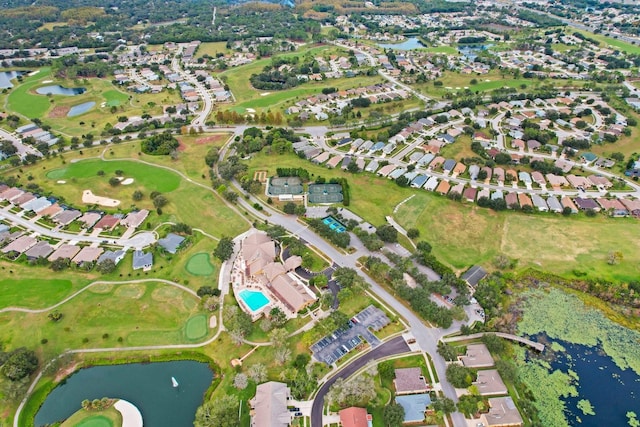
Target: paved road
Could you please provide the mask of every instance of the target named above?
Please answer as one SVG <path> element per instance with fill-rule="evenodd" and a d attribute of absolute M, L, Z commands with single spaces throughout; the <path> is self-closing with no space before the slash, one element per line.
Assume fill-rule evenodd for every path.
<path fill-rule="evenodd" d="M 359 358 L 354 360 L 340 371 L 339 373 L 332 377 L 320 387 L 313 401 L 311 413 L 311 427 L 322 427 L 324 400 L 326 394 L 338 378 L 348 378 L 371 361 L 381 359 L 390 356 L 405 353 L 410 351 L 409 347 L 401 335 L 381 345 Z"/>

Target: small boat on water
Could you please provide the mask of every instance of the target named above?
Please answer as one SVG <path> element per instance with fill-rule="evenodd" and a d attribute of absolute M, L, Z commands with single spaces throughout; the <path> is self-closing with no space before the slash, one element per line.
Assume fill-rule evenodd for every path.
<path fill-rule="evenodd" d="M 175 388 L 179 386 L 179 384 L 175 378 L 173 377 L 171 377 L 172 385 Z"/>

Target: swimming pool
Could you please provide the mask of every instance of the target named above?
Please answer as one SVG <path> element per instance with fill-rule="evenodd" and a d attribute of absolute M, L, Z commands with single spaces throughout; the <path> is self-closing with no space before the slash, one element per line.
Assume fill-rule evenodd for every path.
<path fill-rule="evenodd" d="M 331 216 L 329 216 L 323 219 L 323 223 L 329 226 L 330 228 L 338 233 L 341 233 L 346 231 L 346 227 L 341 223 L 337 220 Z"/>
<path fill-rule="evenodd" d="M 269 299 L 265 296 L 263 292 L 259 291 L 253 291 L 244 289 L 239 292 L 238 295 L 247 306 L 253 313 L 258 311 L 270 303 Z"/>

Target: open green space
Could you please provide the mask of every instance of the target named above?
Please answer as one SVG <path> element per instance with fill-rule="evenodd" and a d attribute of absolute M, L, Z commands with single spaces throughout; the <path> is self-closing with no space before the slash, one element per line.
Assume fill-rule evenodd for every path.
<path fill-rule="evenodd" d="M 210 261 L 210 257 L 208 253 L 198 253 L 190 257 L 185 267 L 188 272 L 196 276 L 208 276 L 214 273 L 215 269 Z"/>
<path fill-rule="evenodd" d="M 567 217 L 551 214 L 535 214 L 529 215 L 513 212 L 497 212 L 470 204 L 455 203 L 443 197 L 424 192 L 417 192 L 415 197 L 403 204 L 394 217 L 406 228 L 418 228 L 422 238 L 433 244 L 433 253 L 440 259 L 460 271 L 474 264 L 479 263 L 489 267 L 496 255 L 504 255 L 518 261 L 518 268 L 531 267 L 574 278 L 574 273 L 612 280 L 631 280 L 640 274 L 640 231 L 635 220 L 619 218 L 615 219 L 602 216 L 591 218 L 582 215 Z M 607 264 L 608 254 L 613 251 L 621 251 L 625 258 L 617 265 Z"/>
<path fill-rule="evenodd" d="M 530 86 L 537 86 L 541 84 L 539 81 L 535 80 L 520 78 L 515 78 L 510 74 L 493 70 L 488 73 L 483 75 L 469 74 L 462 74 L 458 72 L 448 71 L 443 74 L 444 75 L 436 80 L 442 82 L 442 86 L 435 86 L 433 81 L 411 85 L 416 89 L 426 94 L 434 96 L 443 97 L 447 94 L 462 92 L 467 88 L 473 92 L 482 92 L 506 87 L 515 88 L 519 88 L 523 85 Z M 473 79 L 476 83 L 472 84 Z"/>
<path fill-rule="evenodd" d="M 249 224 L 237 212 L 226 205 L 220 196 L 209 189 L 209 182 L 204 161 L 193 154 L 194 161 L 185 166 L 183 162 L 171 163 L 169 156 L 157 162 L 167 162 L 167 167 L 188 170 L 194 181 L 199 181 L 200 185 L 181 179 L 177 173 L 171 170 L 130 160 L 104 161 L 90 157 L 98 156 L 105 148 L 98 147 L 81 151 L 85 153 L 80 157 L 79 152 L 73 153 L 75 160 L 55 158 L 42 161 L 35 166 L 24 168 L 25 173 L 30 173 L 43 189 L 43 193 L 53 195 L 79 207 L 85 206 L 82 202 L 82 191 L 89 189 L 96 195 L 108 196 L 122 201 L 119 209 L 127 211 L 133 207 L 149 209 L 152 213 L 148 219 L 149 223 L 176 222 L 183 222 L 218 237 L 225 235 L 236 235 L 246 230 Z M 168 199 L 168 203 L 158 215 L 149 194 L 154 191 L 159 191 Z M 115 170 L 121 170 L 124 178 L 134 178 L 132 185 L 119 185 L 113 188 L 109 183 L 109 179 L 115 176 Z M 142 191 L 143 199 L 134 202 L 132 196 L 135 191 Z M 134 150 L 139 150 L 139 143 L 133 141 L 130 146 L 135 146 Z M 206 153 L 207 148 L 205 144 L 197 146 Z M 47 175 L 51 170 L 55 171 L 52 179 Z M 96 174 L 100 170 L 104 171 L 103 177 Z M 66 184 L 57 184 L 58 180 L 65 180 Z M 87 160 L 78 161 L 86 156 Z M 146 156 L 150 159 L 154 156 Z"/>
<path fill-rule="evenodd" d="M 41 118 L 50 107 L 50 100 L 48 96 L 32 94 L 31 90 L 40 85 L 42 81 L 51 77 L 51 67 L 43 67 L 36 74 L 25 77 L 22 84 L 16 86 L 10 93 L 8 100 L 8 106 L 10 110 L 28 118 Z"/>
<path fill-rule="evenodd" d="M 451 46 L 432 46 L 434 47 L 430 47 L 423 49 L 423 51 L 432 53 L 436 53 L 450 55 L 454 55 L 458 54 L 458 50 L 455 48 Z"/>
<path fill-rule="evenodd" d="M 122 424 L 122 415 L 113 406 L 105 410 L 101 411 L 94 410 L 90 411 L 81 409 L 75 413 L 61 424 L 60 427 L 120 427 Z"/>
<path fill-rule="evenodd" d="M 34 277 L 32 278 L 5 278 L 0 281 L 0 308 L 13 307 L 21 307 L 33 309 L 46 307 L 56 303 L 65 297 L 71 294 L 74 289 L 71 280 L 39 278 Z M 3 273 L 7 274 L 5 267 L 3 266 Z M 39 275 L 35 272 L 34 276 Z"/>
<path fill-rule="evenodd" d="M 101 131 L 107 123 L 112 125 L 116 123 L 116 116 L 139 116 L 144 114 L 157 115 L 162 114 L 162 105 L 174 105 L 181 102 L 179 94 L 176 90 L 163 91 L 159 94 L 139 94 L 122 92 L 118 87 L 114 86 L 109 78 L 94 78 L 60 79 L 53 75 L 51 67 L 42 67 L 36 74 L 24 77 L 23 81 L 10 91 L 6 98 L 6 104 L 8 109 L 28 119 L 39 118 L 45 124 L 51 126 L 53 130 L 77 136 L 91 132 Z M 84 93 L 76 96 L 48 95 L 36 94 L 35 89 L 45 85 L 60 85 L 67 88 L 80 87 L 87 89 Z M 67 112 L 72 107 L 86 102 L 95 102 L 95 106 L 85 113 L 74 117 L 67 117 Z"/>
<path fill-rule="evenodd" d="M 207 318 L 204 314 L 200 314 L 193 317 L 188 320 L 185 329 L 185 333 L 188 340 L 195 341 L 200 339 L 206 336 L 208 330 L 207 325 Z"/>
<path fill-rule="evenodd" d="M 110 161 L 105 161 L 94 159 L 89 159 L 81 161 L 75 162 L 62 169 L 62 177 L 60 169 L 51 171 L 46 174 L 49 178 L 49 173 L 53 173 L 55 179 L 72 180 L 80 186 L 84 185 L 91 189 L 97 187 L 104 187 L 110 177 L 115 176 L 115 171 L 122 171 L 125 178 L 132 178 L 136 181 L 130 186 L 135 186 L 140 185 L 148 189 L 163 192 L 170 192 L 175 190 L 179 186 L 180 182 L 179 176 L 166 170 L 147 165 L 124 160 Z M 100 170 L 104 171 L 104 176 L 98 176 L 96 172 Z M 128 186 L 120 186 L 124 188 Z"/>
<path fill-rule="evenodd" d="M 187 336 L 186 326 L 188 320 L 200 312 L 199 299 L 191 294 L 168 284 L 151 282 L 147 283 L 109 284 L 95 285 L 55 309 L 63 315 L 62 319 L 56 322 L 50 320 L 47 313 L 8 312 L 0 314 L 0 321 L 4 326 L 0 331 L 0 338 L 7 348 L 17 348 L 23 346 L 30 348 L 40 348 L 47 358 L 54 356 L 69 348 L 84 348 L 172 344 L 193 342 Z M 49 340 L 45 345 L 40 344 L 43 339 Z M 31 331 L 25 334 L 25 330 Z"/>
<path fill-rule="evenodd" d="M 571 27 L 570 33 L 577 32 L 602 43 L 601 47 L 606 47 L 608 46 L 612 48 L 628 54 L 640 54 L 640 46 L 634 45 L 618 39 L 600 34 L 596 34 L 588 31 L 580 30 Z"/>
<path fill-rule="evenodd" d="M 215 58 L 217 53 L 221 53 L 225 54 L 229 52 L 229 49 L 226 48 L 226 42 L 205 42 L 200 44 L 196 52 L 195 58 L 199 58 L 205 56 L 203 55 L 208 55 Z"/>

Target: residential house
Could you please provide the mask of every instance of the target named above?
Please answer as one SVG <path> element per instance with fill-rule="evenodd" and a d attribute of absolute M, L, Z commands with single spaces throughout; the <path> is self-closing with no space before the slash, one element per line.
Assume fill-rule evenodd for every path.
<path fill-rule="evenodd" d="M 426 408 L 432 403 L 429 394 L 425 393 L 422 394 L 417 394 L 397 396 L 395 397 L 396 403 L 402 406 L 404 410 L 404 423 L 420 423 L 424 421 Z"/>
<path fill-rule="evenodd" d="M 152 252 L 144 252 L 140 250 L 135 250 L 133 253 L 133 270 L 143 269 L 143 271 L 148 271 L 152 268 L 153 264 L 153 256 Z"/>
<path fill-rule="evenodd" d="M 488 396 L 505 395 L 509 393 L 500 375 L 496 369 L 489 370 L 478 370 L 476 381 L 472 384 L 477 387 L 478 391 L 481 396 Z"/>
<path fill-rule="evenodd" d="M 483 368 L 492 367 L 494 364 L 494 360 L 490 353 L 485 344 L 481 343 L 476 344 L 471 344 L 467 345 L 466 352 L 464 356 L 459 356 L 460 361 L 462 362 L 465 367 L 472 368 Z"/>
<path fill-rule="evenodd" d="M 169 233 L 166 237 L 158 240 L 158 244 L 166 251 L 174 255 L 178 250 L 181 244 L 184 242 L 185 238 L 174 233 Z"/>
<path fill-rule="evenodd" d="M 489 398 L 490 411 L 486 414 L 482 414 L 480 419 L 483 426 L 488 427 L 518 427 L 523 425 L 523 420 L 518 411 L 511 397 Z"/>
<path fill-rule="evenodd" d="M 354 407 L 350 407 L 339 411 L 340 423 L 341 427 L 369 427 L 372 420 L 372 415 L 368 414 L 365 408 Z"/>
<path fill-rule="evenodd" d="M 394 384 L 396 395 L 415 394 L 429 392 L 429 387 L 425 380 L 424 376 L 420 367 L 415 367 L 413 368 L 409 368 L 395 369 L 395 375 Z"/>
<path fill-rule="evenodd" d="M 255 397 L 249 401 L 251 408 L 251 427 L 288 427 L 292 419 L 292 414 L 288 408 L 291 397 L 290 390 L 286 384 L 278 382 L 271 381 L 257 386 Z"/>

